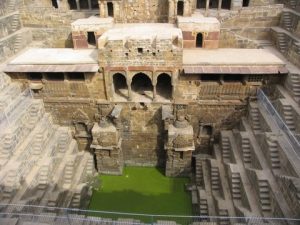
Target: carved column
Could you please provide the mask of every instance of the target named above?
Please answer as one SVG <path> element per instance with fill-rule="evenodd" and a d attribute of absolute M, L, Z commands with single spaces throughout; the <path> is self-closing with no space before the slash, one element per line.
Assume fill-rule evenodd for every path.
<path fill-rule="evenodd" d="M 218 3 L 218 10 L 221 10 L 222 4 L 222 0 L 219 0 Z"/>
<path fill-rule="evenodd" d="M 174 21 L 174 7 L 175 9 L 174 4 L 174 0 L 169 0 L 169 13 L 168 17 L 169 19 L 169 23 L 173 23 Z"/>
<path fill-rule="evenodd" d="M 90 11 L 92 8 L 91 0 L 88 0 L 88 5 Z"/>
<path fill-rule="evenodd" d="M 190 2 L 187 0 L 185 0 L 184 3 L 184 11 L 183 16 L 189 16 L 190 6 Z"/>
<path fill-rule="evenodd" d="M 78 10 L 80 10 L 80 5 L 79 0 L 76 0 L 77 11 Z"/>
<path fill-rule="evenodd" d="M 100 13 L 100 17 L 104 18 L 105 16 L 105 11 L 104 2 L 102 1 L 98 1 Z"/>
<path fill-rule="evenodd" d="M 104 4 L 104 17 L 108 17 L 108 10 L 107 1 L 105 1 Z"/>
<path fill-rule="evenodd" d="M 209 6 L 210 0 L 206 0 L 206 8 L 205 15 L 207 16 L 209 10 Z"/>

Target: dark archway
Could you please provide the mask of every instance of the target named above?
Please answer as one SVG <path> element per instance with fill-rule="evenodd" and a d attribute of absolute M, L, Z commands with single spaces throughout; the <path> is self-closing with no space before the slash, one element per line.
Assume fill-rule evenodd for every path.
<path fill-rule="evenodd" d="M 139 73 L 133 76 L 131 84 L 132 91 L 145 96 L 152 99 L 153 87 L 152 83 L 150 79 L 146 74 L 142 73 Z"/>
<path fill-rule="evenodd" d="M 217 9 L 218 7 L 218 0 L 210 0 L 209 4 L 209 8 L 212 9 Z"/>
<path fill-rule="evenodd" d="M 197 4 L 196 8 L 200 9 L 201 8 L 206 8 L 206 1 L 204 0 L 197 0 Z"/>
<path fill-rule="evenodd" d="M 117 73 L 113 75 L 113 79 L 114 93 L 122 97 L 123 97 L 127 98 L 128 94 L 128 89 L 127 85 L 126 78 L 123 74 L 119 73 Z"/>
<path fill-rule="evenodd" d="M 172 97 L 172 87 L 171 78 L 168 74 L 164 73 L 163 73 L 159 75 L 157 79 L 157 86 L 156 84 L 157 95 L 161 96 L 162 97 L 167 99 L 171 99 Z"/>
<path fill-rule="evenodd" d="M 52 0 L 52 5 L 54 8 L 58 8 L 58 5 L 57 0 Z"/>
<path fill-rule="evenodd" d="M 87 40 L 90 45 L 94 45 L 95 46 L 96 45 L 96 41 L 95 34 L 94 32 L 88 32 L 88 33 L 87 37 L 88 35 Z"/>
<path fill-rule="evenodd" d="M 107 5 L 108 15 L 109 17 L 113 17 L 114 15 L 113 3 L 112 2 L 108 2 Z"/>
<path fill-rule="evenodd" d="M 178 1 L 177 6 L 177 15 L 179 16 L 183 16 L 184 10 L 184 2 L 182 1 Z"/>
<path fill-rule="evenodd" d="M 231 7 L 231 0 L 222 0 L 221 8 L 224 9 L 230 9 Z"/>
<path fill-rule="evenodd" d="M 92 0 L 91 3 L 91 8 L 94 9 L 99 9 L 98 0 Z"/>
<path fill-rule="evenodd" d="M 88 1 L 86 0 L 80 0 L 79 5 L 80 5 L 80 9 L 89 9 Z"/>
<path fill-rule="evenodd" d="M 71 10 L 76 10 L 77 8 L 76 0 L 68 0 L 68 3 Z"/>
<path fill-rule="evenodd" d="M 198 48 L 202 48 L 203 46 L 203 34 L 202 33 L 198 33 L 196 37 L 196 47 Z"/>
<path fill-rule="evenodd" d="M 248 7 L 249 5 L 249 0 L 243 0 L 243 7 Z"/>

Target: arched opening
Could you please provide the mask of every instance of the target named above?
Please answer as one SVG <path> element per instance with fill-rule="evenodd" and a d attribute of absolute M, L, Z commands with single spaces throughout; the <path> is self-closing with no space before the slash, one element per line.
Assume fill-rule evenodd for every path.
<path fill-rule="evenodd" d="M 87 35 L 88 33 L 87 37 L 88 36 L 87 38 L 88 44 L 95 46 L 96 45 L 96 41 L 95 34 L 94 32 L 88 32 Z"/>
<path fill-rule="evenodd" d="M 157 97 L 161 97 L 165 99 L 171 99 L 172 97 L 172 92 L 171 77 L 167 74 L 163 73 L 159 75 L 157 79 L 157 84 L 156 88 L 157 92 Z"/>
<path fill-rule="evenodd" d="M 249 5 L 249 0 L 243 0 L 243 7 L 248 7 Z"/>
<path fill-rule="evenodd" d="M 80 0 L 79 5 L 80 5 L 80 9 L 89 9 L 88 1 L 86 0 Z"/>
<path fill-rule="evenodd" d="M 132 80 L 131 87 L 133 94 L 137 97 L 139 101 L 143 101 L 143 97 L 147 99 L 152 99 L 153 95 L 153 88 L 152 83 L 150 79 L 146 74 L 142 73 L 135 74 Z"/>
<path fill-rule="evenodd" d="M 52 0 L 52 5 L 54 8 L 58 8 L 58 5 L 57 0 Z"/>
<path fill-rule="evenodd" d="M 99 9 L 98 0 L 92 0 L 91 3 L 91 8 L 94 9 Z"/>
<path fill-rule="evenodd" d="M 113 17 L 114 15 L 113 3 L 112 2 L 108 2 L 107 5 L 108 15 L 109 17 Z"/>
<path fill-rule="evenodd" d="M 208 136 L 212 135 L 213 131 L 212 126 L 208 125 L 204 125 L 201 132 L 201 135 L 205 135 Z"/>
<path fill-rule="evenodd" d="M 68 3 L 71 10 L 76 10 L 77 8 L 76 0 L 68 0 Z"/>
<path fill-rule="evenodd" d="M 126 79 L 124 75 L 120 73 L 117 73 L 113 75 L 113 79 L 114 93 L 115 96 L 113 97 L 118 97 L 127 98 L 128 94 L 128 91 Z"/>
<path fill-rule="evenodd" d="M 202 33 L 198 33 L 196 39 L 196 47 L 198 48 L 202 48 L 203 46 L 203 34 Z"/>
<path fill-rule="evenodd" d="M 206 1 L 204 0 L 197 0 L 197 4 L 196 8 L 200 9 L 201 8 L 206 8 Z"/>
<path fill-rule="evenodd" d="M 224 9 L 230 9 L 231 5 L 231 0 L 222 0 L 221 8 Z"/>
<path fill-rule="evenodd" d="M 177 6 L 177 15 L 179 16 L 183 16 L 184 8 L 184 2 L 182 1 L 178 1 Z"/>
<path fill-rule="evenodd" d="M 211 9 L 215 9 L 218 8 L 218 0 L 210 0 L 209 4 L 209 8 Z"/>

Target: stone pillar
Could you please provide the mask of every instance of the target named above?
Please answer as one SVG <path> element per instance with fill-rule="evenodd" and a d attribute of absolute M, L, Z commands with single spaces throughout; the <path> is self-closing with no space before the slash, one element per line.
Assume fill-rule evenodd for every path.
<path fill-rule="evenodd" d="M 127 80 L 128 94 L 128 100 L 131 101 L 132 101 L 132 93 L 131 84 L 131 80 L 129 81 Z"/>
<path fill-rule="evenodd" d="M 110 174 L 121 175 L 123 171 L 123 167 L 124 165 L 123 160 L 123 156 L 121 146 L 121 139 L 117 129 L 113 124 L 104 117 L 102 117 L 99 123 L 95 123 L 92 129 L 92 136 L 93 140 L 90 148 L 94 151 L 96 158 L 97 165 L 97 169 L 100 174 Z"/>
<path fill-rule="evenodd" d="M 168 132 L 165 145 L 166 155 L 167 155 L 165 172 L 166 176 L 176 177 L 179 176 L 188 176 L 191 172 L 192 153 L 195 149 L 194 142 L 194 135 L 192 126 L 188 122 L 182 115 L 179 115 L 174 123 L 175 124 L 169 124 L 168 129 L 167 127 Z"/>
<path fill-rule="evenodd" d="M 104 17 L 108 17 L 108 12 L 107 1 L 105 1 L 104 4 Z"/>
<path fill-rule="evenodd" d="M 218 10 L 221 10 L 222 4 L 222 0 L 219 0 L 218 3 Z"/>
<path fill-rule="evenodd" d="M 104 2 L 102 1 L 98 1 L 100 13 L 100 17 L 103 18 L 105 17 L 105 11 Z"/>
<path fill-rule="evenodd" d="M 153 101 L 156 101 L 157 99 L 156 85 L 157 84 L 153 85 Z"/>
<path fill-rule="evenodd" d="M 205 14 L 207 17 L 209 10 L 209 6 L 210 0 L 206 0 L 206 9 Z"/>
<path fill-rule="evenodd" d="M 174 21 L 174 13 L 175 15 L 174 8 L 175 10 L 174 4 L 174 0 L 169 0 L 169 13 L 168 17 L 169 19 L 169 23 L 173 23 Z"/>
<path fill-rule="evenodd" d="M 89 10 L 92 10 L 92 7 L 91 0 L 88 0 L 88 4 Z"/>
<path fill-rule="evenodd" d="M 120 11 L 119 2 L 114 2 L 114 9 L 113 7 L 114 11 L 114 18 L 115 20 L 119 20 L 120 16 L 118 15 L 120 15 Z"/>
<path fill-rule="evenodd" d="M 190 12 L 189 14 L 190 10 L 190 4 L 189 0 L 184 0 L 184 11 L 183 16 L 185 16 L 185 17 L 189 16 Z"/>
<path fill-rule="evenodd" d="M 76 0 L 77 11 L 78 10 L 80 10 L 80 5 L 79 0 Z"/>

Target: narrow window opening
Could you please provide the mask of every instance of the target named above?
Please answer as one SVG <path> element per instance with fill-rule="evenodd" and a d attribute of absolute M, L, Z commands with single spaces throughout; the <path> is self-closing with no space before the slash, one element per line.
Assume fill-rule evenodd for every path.
<path fill-rule="evenodd" d="M 69 73 L 68 76 L 69 80 L 78 80 L 82 81 L 86 79 L 85 78 L 84 73 L 76 72 L 72 72 L 74 73 Z"/>
<path fill-rule="evenodd" d="M 58 8 L 57 0 L 52 0 L 52 5 L 54 8 Z"/>
<path fill-rule="evenodd" d="M 90 45 L 96 45 L 96 40 L 94 32 L 88 32 L 88 39 L 87 40 Z"/>
<path fill-rule="evenodd" d="M 92 0 L 91 3 L 92 10 L 93 9 L 99 9 L 98 0 Z"/>
<path fill-rule="evenodd" d="M 171 78 L 168 74 L 164 73 L 163 73 L 159 75 L 157 79 L 157 83 L 156 87 L 157 91 L 157 95 L 165 99 L 171 99 L 172 95 L 172 89 Z"/>
<path fill-rule="evenodd" d="M 231 0 L 223 0 L 221 6 L 222 9 L 230 9 L 231 5 Z"/>
<path fill-rule="evenodd" d="M 248 7 L 249 5 L 249 0 L 243 0 L 243 7 Z"/>
<path fill-rule="evenodd" d="M 209 4 L 209 8 L 213 9 L 217 9 L 218 7 L 218 0 L 210 0 Z"/>
<path fill-rule="evenodd" d="M 89 9 L 88 1 L 86 0 L 80 0 L 79 4 L 80 2 L 79 6 L 80 4 L 80 9 Z"/>
<path fill-rule="evenodd" d="M 114 15 L 113 3 L 112 2 L 108 2 L 107 4 L 108 14 L 109 17 L 113 17 Z"/>
<path fill-rule="evenodd" d="M 77 8 L 76 1 L 74 0 L 68 0 L 68 3 L 71 10 L 76 10 Z"/>
<path fill-rule="evenodd" d="M 50 80 L 64 80 L 64 74 L 62 73 L 47 73 L 47 79 Z"/>
<path fill-rule="evenodd" d="M 138 48 L 138 53 L 141 54 L 143 53 L 143 48 Z"/>
<path fill-rule="evenodd" d="M 28 79 L 33 80 L 41 80 L 43 77 L 42 73 L 38 73 L 32 72 L 34 73 L 28 73 Z"/>
<path fill-rule="evenodd" d="M 204 0 L 197 0 L 197 7 L 198 9 L 203 8 L 207 7 L 206 6 L 206 1 Z"/>
<path fill-rule="evenodd" d="M 212 135 L 213 132 L 211 131 L 213 131 L 212 126 L 208 125 L 204 125 L 206 126 L 203 126 L 202 130 L 201 135 L 210 135 L 208 136 Z"/>
<path fill-rule="evenodd" d="M 184 157 L 184 152 L 181 151 L 180 154 L 180 159 L 183 159 Z"/>
<path fill-rule="evenodd" d="M 203 46 L 203 34 L 202 33 L 198 33 L 196 39 L 196 47 L 198 48 L 202 48 Z"/>
<path fill-rule="evenodd" d="M 183 16 L 184 10 L 184 2 L 182 1 L 178 1 L 177 6 L 177 15 L 179 16 Z"/>

